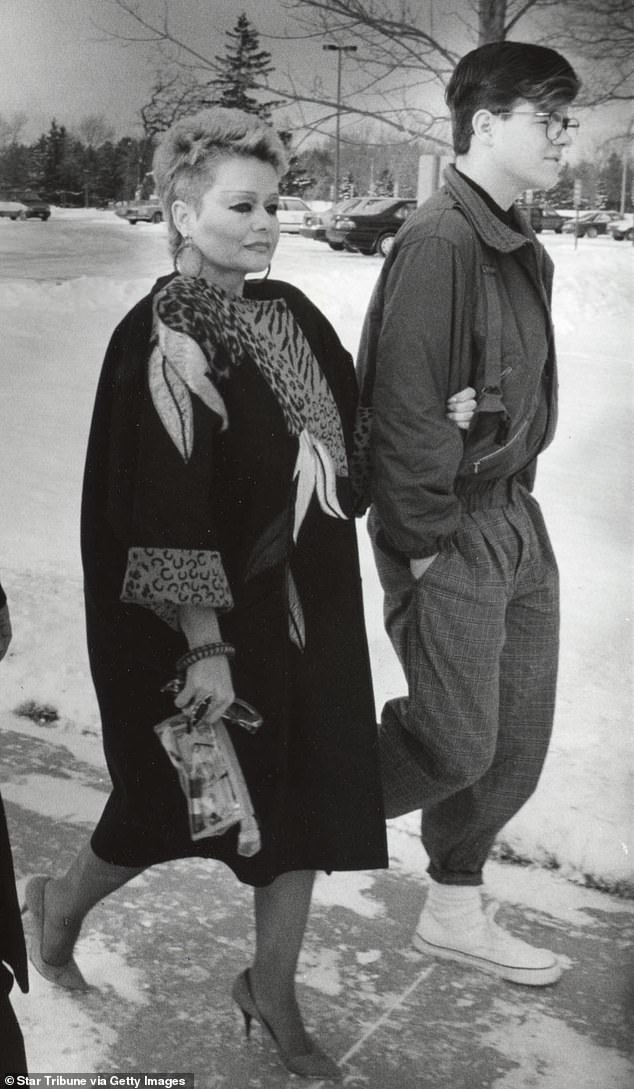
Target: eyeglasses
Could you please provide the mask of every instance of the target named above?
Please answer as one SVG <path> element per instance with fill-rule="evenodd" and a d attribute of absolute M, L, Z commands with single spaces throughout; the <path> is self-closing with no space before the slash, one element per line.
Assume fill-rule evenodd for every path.
<path fill-rule="evenodd" d="M 579 128 L 579 120 L 564 115 L 558 111 L 547 112 L 543 111 L 499 110 L 494 111 L 499 116 L 511 116 L 524 115 L 534 117 L 538 123 L 545 126 L 547 138 L 552 142 L 556 141 L 564 133 L 574 134 Z"/>

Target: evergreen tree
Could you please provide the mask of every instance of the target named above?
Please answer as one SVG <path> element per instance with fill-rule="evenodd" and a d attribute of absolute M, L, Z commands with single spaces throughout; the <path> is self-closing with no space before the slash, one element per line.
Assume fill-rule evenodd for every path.
<path fill-rule="evenodd" d="M 305 177 L 310 180 L 309 187 L 303 192 L 311 199 L 327 200 L 331 192 L 333 181 L 333 156 L 327 144 L 314 145 L 301 152 L 298 158 L 299 163 Z"/>
<path fill-rule="evenodd" d="M 214 87 L 218 90 L 217 104 L 221 106 L 235 108 L 257 115 L 265 120 L 270 120 L 271 110 L 279 101 L 260 102 L 250 94 L 256 82 L 261 82 L 274 70 L 271 61 L 271 55 L 266 51 L 260 49 L 258 33 L 244 13 L 239 16 L 233 31 L 226 32 L 229 42 L 225 56 L 215 58 L 221 70 L 221 75 L 209 83 L 209 87 Z"/>
<path fill-rule="evenodd" d="M 46 170 L 47 140 L 46 135 L 42 134 L 35 143 L 33 143 L 29 149 L 29 177 L 32 181 L 33 188 L 44 197 Z"/>
<path fill-rule="evenodd" d="M 74 206 L 78 206 L 86 203 L 90 185 L 91 157 L 94 153 L 91 148 L 85 148 L 80 139 L 67 137 L 64 141 L 61 161 L 59 166 L 58 177 L 59 184 L 57 189 L 61 202 Z"/>
<path fill-rule="evenodd" d="M 153 151 L 153 140 L 147 137 L 140 140 L 126 137 L 117 144 L 118 172 L 121 179 L 115 195 L 117 199 L 129 199 L 133 196 L 151 170 Z"/>
<path fill-rule="evenodd" d="M 42 138 L 44 142 L 43 148 L 44 154 L 42 184 L 46 194 L 51 198 L 57 200 L 64 191 L 71 188 L 67 183 L 67 172 L 64 164 L 68 153 L 68 139 L 67 132 L 64 126 L 58 126 L 57 121 L 53 119 L 48 133 Z"/>
<path fill-rule="evenodd" d="M 600 176 L 597 182 L 595 190 L 595 194 L 594 207 L 599 210 L 607 208 L 607 196 L 605 184 L 603 178 Z"/>
<path fill-rule="evenodd" d="M 601 172 L 599 185 L 601 193 L 605 198 L 605 203 L 603 206 L 612 210 L 620 208 L 622 181 L 622 172 L 623 168 L 620 156 L 615 150 L 610 155 L 606 163 Z"/>
<path fill-rule="evenodd" d="M 107 140 L 96 149 L 96 161 L 93 182 L 93 190 L 97 204 L 104 204 L 116 194 L 120 183 L 117 158 L 115 146 L 111 140 Z"/>
<path fill-rule="evenodd" d="M 339 188 L 339 200 L 350 198 L 356 195 L 357 191 L 355 184 L 354 177 L 351 171 L 347 171 L 341 181 Z"/>
<path fill-rule="evenodd" d="M 376 187 L 377 195 L 384 196 L 394 196 L 394 180 L 391 169 L 389 167 L 385 167 L 381 172 L 377 180 Z"/>
<path fill-rule="evenodd" d="M 80 205 L 86 202 L 90 204 L 105 204 L 110 200 L 131 198 L 143 182 L 148 196 L 155 184 L 151 175 L 152 146 L 150 141 L 125 137 L 115 145 L 109 139 L 97 147 L 78 138 L 71 138 L 64 127 L 53 121 L 50 129 L 30 145 L 14 142 L 0 149 L 0 193 L 35 192 L 55 203 Z"/>
<path fill-rule="evenodd" d="M 60 188 L 61 180 L 61 166 L 66 138 L 66 131 L 64 126 L 58 126 L 54 118 L 48 133 L 44 138 L 44 176 L 43 181 L 47 191 L 51 192 Z"/>
<path fill-rule="evenodd" d="M 574 170 L 575 178 L 580 180 L 582 188 L 581 208 L 594 208 L 596 205 L 596 189 L 598 177 L 598 167 L 593 161 L 583 160 L 576 165 Z"/>
<path fill-rule="evenodd" d="M 35 187 L 30 177 L 30 162 L 29 149 L 20 143 L 12 142 L 0 151 L 0 186 L 3 190 L 23 189 L 26 183 L 28 187 Z"/>
<path fill-rule="evenodd" d="M 549 191 L 548 195 L 549 201 L 554 207 L 568 209 L 573 207 L 574 175 L 569 163 L 564 163 L 559 175 L 558 181 L 555 187 Z"/>
<path fill-rule="evenodd" d="M 284 130 L 277 132 L 286 150 L 288 168 L 280 182 L 280 194 L 285 195 L 303 195 L 309 187 L 314 184 L 315 179 L 308 174 L 300 157 L 292 151 L 291 145 L 292 139 L 292 131 Z"/>

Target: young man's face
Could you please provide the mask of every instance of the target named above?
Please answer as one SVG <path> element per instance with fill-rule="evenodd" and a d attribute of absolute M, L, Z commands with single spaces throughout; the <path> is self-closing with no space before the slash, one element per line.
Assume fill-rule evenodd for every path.
<path fill-rule="evenodd" d="M 557 126 L 551 110 L 520 98 L 506 114 L 495 116 L 493 151 L 496 168 L 505 174 L 518 193 L 526 189 L 539 189 L 548 190 L 557 183 L 564 148 L 571 143 L 571 136 L 563 129 L 559 135 L 551 135 Z M 555 112 L 562 116 L 567 116 L 567 107 L 562 106 Z"/>

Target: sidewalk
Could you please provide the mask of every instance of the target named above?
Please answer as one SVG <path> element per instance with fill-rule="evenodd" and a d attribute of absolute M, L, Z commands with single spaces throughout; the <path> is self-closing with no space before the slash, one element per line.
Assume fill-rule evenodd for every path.
<path fill-rule="evenodd" d="M 307 1021 L 326 1049 L 343 1065 L 348 1089 L 630 1089 L 634 1083 L 634 1060 L 627 1022 L 634 1005 L 631 953 L 634 934 L 634 903 L 578 887 L 544 870 L 490 863 L 487 888 L 501 903 L 499 919 L 525 939 L 556 949 L 567 970 L 554 988 L 521 988 L 467 969 L 417 955 L 409 944 L 423 899 L 423 856 L 409 818 L 390 825 L 391 870 L 319 878 L 301 966 L 300 996 Z M 195 1073 L 197 1089 L 277 1089 L 308 1084 L 286 1075 L 258 1028 L 248 1045 L 228 994 L 235 975 L 248 964 L 252 948 L 251 895 L 221 865 L 193 860 L 153 869 L 94 909 L 79 945 L 77 959 L 94 991 L 76 998 L 46 983 L 32 970 L 30 995 L 14 994 L 14 1005 L 24 1029 L 31 1073 Z M 99 815 L 108 787 L 107 775 L 92 761 L 81 762 L 51 734 L 7 713 L 0 715 L 0 767 L 18 877 L 64 869 Z"/>

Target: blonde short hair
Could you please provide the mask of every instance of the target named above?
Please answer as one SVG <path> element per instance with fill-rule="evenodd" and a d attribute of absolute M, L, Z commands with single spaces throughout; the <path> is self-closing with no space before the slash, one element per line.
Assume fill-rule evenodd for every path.
<path fill-rule="evenodd" d="M 169 251 L 174 254 L 181 243 L 182 238 L 173 221 L 172 204 L 177 198 L 190 202 L 198 211 L 204 193 L 213 182 L 215 169 L 219 163 L 233 157 L 254 158 L 271 165 L 280 177 L 285 173 L 287 166 L 283 144 L 271 126 L 255 115 L 234 109 L 212 107 L 180 120 L 164 133 L 155 151 L 153 166 L 154 178 L 168 228 Z"/>

